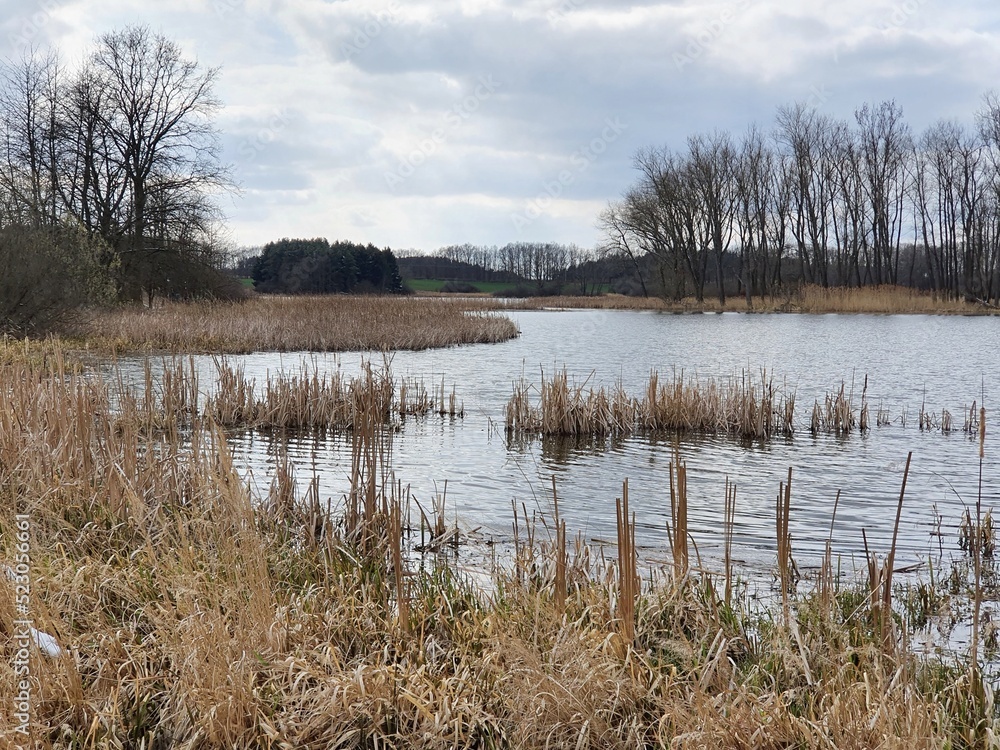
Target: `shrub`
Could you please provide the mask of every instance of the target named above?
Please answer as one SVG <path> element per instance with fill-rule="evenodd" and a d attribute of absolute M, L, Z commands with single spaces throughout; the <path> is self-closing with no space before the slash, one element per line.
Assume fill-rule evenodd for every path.
<path fill-rule="evenodd" d="M 102 242 L 73 227 L 45 229 L 12 226 L 0 230 L 0 266 L 6 270 L 0 277 L 0 331 L 17 335 L 38 335 L 57 329 L 82 305 L 110 301 L 114 295 L 114 286 L 104 263 L 110 253 Z"/>

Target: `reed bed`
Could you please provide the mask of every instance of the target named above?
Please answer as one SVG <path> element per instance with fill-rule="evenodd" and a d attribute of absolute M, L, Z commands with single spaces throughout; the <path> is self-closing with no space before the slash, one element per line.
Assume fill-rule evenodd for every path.
<path fill-rule="evenodd" d="M 814 403 L 810 423 L 810 430 L 813 435 L 822 433 L 840 435 L 848 435 L 860 426 L 857 412 L 853 404 L 852 394 L 845 392 L 845 385 L 841 384 L 839 391 L 835 393 L 827 393 L 822 407 L 817 399 Z M 861 419 L 860 430 L 864 432 L 867 427 L 867 416 Z M 867 415 L 866 406 L 862 410 L 863 415 Z"/>
<path fill-rule="evenodd" d="M 356 428 L 363 417 L 370 412 L 378 414 L 382 425 L 391 426 L 395 416 L 425 416 L 435 413 L 441 416 L 464 417 L 464 405 L 458 398 L 455 386 L 448 393 L 442 380 L 440 387 L 428 392 L 422 381 L 402 379 L 397 390 L 388 367 L 376 368 L 369 362 L 363 362 L 359 376 L 349 377 L 339 370 L 333 373 L 322 371 L 319 367 L 303 364 L 297 372 L 282 372 L 268 376 L 262 386 L 247 376 L 242 367 L 233 366 L 223 359 L 216 362 L 218 377 L 216 387 L 204 406 L 205 414 L 221 426 L 232 429 L 273 430 L 348 430 Z"/>
<path fill-rule="evenodd" d="M 339 371 L 330 374 L 304 364 L 298 373 L 281 372 L 269 377 L 260 388 L 254 380 L 248 379 L 242 369 L 222 361 L 217 363 L 219 378 L 215 391 L 206 402 L 205 414 L 222 427 L 245 429 L 353 429 L 368 412 L 377 414 L 382 424 L 389 424 L 394 407 L 394 383 L 388 371 L 375 368 L 368 362 L 363 363 L 358 377 L 348 377 Z"/>
<path fill-rule="evenodd" d="M 495 300 L 494 304 L 503 309 L 593 309 L 616 310 L 655 310 L 660 311 L 672 309 L 670 303 L 658 297 L 636 297 L 617 294 L 603 294 L 590 296 L 551 296 L 520 298 L 502 298 Z"/>
<path fill-rule="evenodd" d="M 502 342 L 517 337 L 518 331 L 514 322 L 476 302 L 391 297 L 329 296 L 273 297 L 260 296 L 241 302 L 169 302 L 155 309 L 124 308 L 91 312 L 69 333 L 84 340 L 89 347 L 112 352 L 141 351 L 240 353 L 259 351 L 355 351 L 418 350 L 466 344 Z"/>
<path fill-rule="evenodd" d="M 595 389 L 586 384 L 572 385 L 565 369 L 548 379 L 542 376 L 539 407 L 531 406 L 528 383 L 522 381 L 514 384 L 514 392 L 505 409 L 506 426 L 509 432 L 527 432 L 551 435 L 619 434 L 632 432 L 635 428 L 638 405 L 619 385 L 609 391 L 603 387 Z"/>
<path fill-rule="evenodd" d="M 507 309 L 563 309 L 654 310 L 668 312 L 792 312 L 816 314 L 949 314 L 970 315 L 997 314 L 997 308 L 979 303 L 953 299 L 906 287 L 888 285 L 865 287 L 823 287 L 819 285 L 804 284 L 788 287 L 777 294 L 761 298 L 755 296 L 749 305 L 744 296 L 730 296 L 722 306 L 716 297 L 707 297 L 701 301 L 691 298 L 668 300 L 656 297 L 634 297 L 612 294 L 589 296 L 564 296 L 501 300 L 498 304 Z"/>
<path fill-rule="evenodd" d="M 816 285 L 803 285 L 791 299 L 792 308 L 803 313 L 862 313 L 885 314 L 996 314 L 996 309 L 978 303 L 952 299 L 940 295 L 905 287 L 887 285 L 857 288 L 841 287 L 826 288 Z"/>
<path fill-rule="evenodd" d="M 589 379 L 574 384 L 564 369 L 547 379 L 543 372 L 540 386 L 536 388 L 523 378 L 514 382 L 512 394 L 504 408 L 505 426 L 509 437 L 550 436 L 616 438 L 651 432 L 690 432 L 729 435 L 743 439 L 768 440 L 777 437 L 792 437 L 797 430 L 795 391 L 785 383 L 779 386 L 765 370 L 755 377 L 745 372 L 726 379 L 684 377 L 680 372 L 665 380 L 654 370 L 646 382 L 642 399 L 629 395 L 619 383 L 609 388 L 589 386 Z M 806 427 L 813 436 L 823 434 L 844 437 L 854 433 L 868 433 L 872 427 L 871 406 L 868 399 L 868 380 L 866 375 L 859 398 L 845 383 L 814 402 Z M 958 429 L 956 420 L 947 409 L 932 413 L 922 403 L 918 417 L 919 429 L 949 433 Z M 962 430 L 972 437 L 979 432 L 979 419 L 975 401 L 970 409 L 962 409 L 965 419 Z M 875 407 L 875 427 L 884 428 L 893 424 L 888 408 L 880 404 Z M 905 408 L 896 419 L 905 429 L 907 418 Z"/>
<path fill-rule="evenodd" d="M 729 434 L 747 438 L 766 439 L 776 435 L 790 435 L 794 430 L 794 394 L 778 388 L 765 371 L 758 380 L 746 374 L 726 380 L 685 378 L 681 373 L 662 383 L 658 372 L 652 372 L 645 387 L 645 397 L 641 400 L 629 396 L 619 384 L 610 389 L 571 384 L 567 373 L 564 369 L 546 380 L 543 373 L 537 406 L 532 404 L 529 385 L 524 381 L 514 384 L 514 392 L 505 409 L 505 421 L 508 432 L 550 435 L 619 435 L 639 432 L 672 430 Z"/>
<path fill-rule="evenodd" d="M 459 417 L 464 417 L 464 402 L 458 400 L 456 386 L 453 385 L 450 392 L 446 391 L 445 384 L 443 379 L 438 387 L 428 389 L 423 381 L 418 381 L 411 378 L 405 378 L 400 382 L 397 408 L 401 417 L 412 416 L 425 416 L 431 414 L 436 414 L 440 416 Z"/>
<path fill-rule="evenodd" d="M 826 601 L 800 586 L 789 600 L 794 619 L 787 623 L 740 600 L 725 604 L 708 573 L 651 573 L 640 586 L 627 485 L 620 502 L 618 558 L 610 563 L 580 541 L 567 542 L 564 521 L 548 539 L 522 515 L 514 564 L 496 568 L 489 595 L 442 565 L 415 566 L 405 552 L 404 491 L 391 474 L 391 433 L 381 428 L 381 407 L 366 408 L 353 434 L 352 489 L 336 508 L 325 507 L 313 482 L 301 496 L 286 462 L 266 497 L 254 497 L 234 466 L 224 433 L 211 419 L 193 413 L 186 434 L 147 429 L 143 410 L 116 415 L 113 386 L 62 367 L 57 360 L 0 366 L 0 558 L 13 561 L 18 513 L 29 520 L 31 620 L 60 647 L 53 657 L 31 648 L 29 737 L 21 738 L 11 710 L 0 711 L 0 736 L 40 748 L 295 748 L 472 747 L 877 748 L 988 747 L 997 729 L 991 698 L 975 668 L 923 661 L 903 649 L 887 650 L 872 626 L 866 591 L 839 585 Z M 15 583 L 0 575 L 0 702 L 11 707 L 20 688 L 11 638 L 24 614 L 15 607 Z"/>

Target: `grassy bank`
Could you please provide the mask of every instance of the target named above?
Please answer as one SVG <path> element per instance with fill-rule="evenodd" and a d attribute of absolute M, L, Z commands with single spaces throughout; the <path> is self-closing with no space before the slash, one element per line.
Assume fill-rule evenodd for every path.
<path fill-rule="evenodd" d="M 145 351 L 237 353 L 256 351 L 323 351 L 423 349 L 465 344 L 501 342 L 518 336 L 516 324 L 495 312 L 467 312 L 484 307 L 475 303 L 393 297 L 331 296 L 270 297 L 261 296 L 240 303 L 172 302 L 155 309 L 129 308 L 95 312 L 81 319 L 69 334 L 102 351 Z"/>
<path fill-rule="evenodd" d="M 700 302 L 692 298 L 676 301 L 669 301 L 654 297 L 630 297 L 619 295 L 606 295 L 591 297 L 540 297 L 504 301 L 504 305 L 512 309 L 533 309 L 553 307 L 575 308 L 660 310 L 674 312 L 766 312 L 904 314 L 966 314 L 971 315 L 994 314 L 1000 312 L 995 308 L 962 300 L 950 300 L 929 293 L 904 287 L 887 286 L 856 288 L 839 287 L 825 288 L 815 285 L 805 285 L 775 296 L 762 298 L 755 297 L 749 306 L 745 297 L 730 296 L 722 307 L 717 298 L 707 298 Z"/>
<path fill-rule="evenodd" d="M 718 577 L 696 570 L 686 546 L 686 473 L 679 459 L 671 467 L 672 566 L 653 575 L 638 567 L 626 485 L 619 500 L 617 557 L 611 560 L 567 536 L 556 507 L 546 526 L 515 517 L 514 552 L 485 588 L 470 584 L 436 554 L 417 560 L 405 521 L 409 498 L 387 471 L 392 432 L 384 429 L 386 386 L 364 375 L 339 389 L 353 395 L 351 489 L 330 514 L 314 485 L 296 492 L 284 456 L 268 495 L 254 498 L 234 466 L 224 431 L 191 400 L 196 389 L 179 366 L 167 385 L 133 392 L 67 371 L 56 351 L 45 363 L 8 361 L 0 369 L 5 400 L 0 415 L 0 558 L 14 562 L 19 528 L 29 544 L 30 615 L 36 628 L 55 637 L 62 654 L 51 656 L 30 649 L 30 729 L 39 747 L 358 748 L 636 748 L 883 748 L 988 747 L 995 724 L 993 704 L 972 662 L 948 663 L 918 659 L 906 647 L 911 615 L 892 600 L 891 565 L 872 555 L 876 584 L 841 584 L 828 565 L 816 582 L 794 582 L 787 531 L 790 485 L 779 491 L 776 525 L 781 596 L 764 608 L 740 597 L 731 565 Z M 12 638 L 25 614 L 15 605 L 16 582 L 0 575 L 1 702 L 10 707 L 19 691 Z M 449 537 L 442 518 L 430 510 L 424 524 L 438 541 Z M 14 737 L 15 718 L 0 710 L 0 736 Z M 720 532 L 731 548 L 733 519 Z"/>

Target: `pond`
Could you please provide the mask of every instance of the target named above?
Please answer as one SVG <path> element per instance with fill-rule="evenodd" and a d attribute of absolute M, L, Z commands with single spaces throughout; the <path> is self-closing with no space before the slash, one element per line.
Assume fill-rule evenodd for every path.
<path fill-rule="evenodd" d="M 734 554 L 744 573 L 770 571 L 775 561 L 775 497 L 791 466 L 793 472 L 790 524 L 793 553 L 800 569 L 817 565 L 830 532 L 835 497 L 841 493 L 833 530 L 833 549 L 847 569 L 864 566 L 863 529 L 872 548 L 883 554 L 888 550 L 907 453 L 913 451 L 896 557 L 899 568 L 926 563 L 930 555 L 958 553 L 958 529 L 963 509 L 976 506 L 980 472 L 978 439 L 961 431 L 972 402 L 987 405 L 986 455 L 982 468 L 983 512 L 997 503 L 1000 420 L 990 422 L 1000 383 L 1000 321 L 991 317 L 685 314 L 625 311 L 547 310 L 513 313 L 522 335 L 507 343 L 392 354 L 390 365 L 394 378 L 416 378 L 429 388 L 455 386 L 465 416 L 406 418 L 394 440 L 391 468 L 425 509 L 446 489 L 448 521 L 501 544 L 511 541 L 512 504 L 549 514 L 553 476 L 570 538 L 578 533 L 598 545 L 615 541 L 615 500 L 627 478 L 640 554 L 649 561 L 666 560 L 670 465 L 676 442 L 689 471 L 689 529 L 706 566 L 716 568 L 722 553 L 722 522 L 726 477 L 737 484 Z M 521 377 L 534 384 L 564 367 L 578 384 L 611 385 L 620 382 L 629 393 L 640 397 L 650 372 L 725 379 L 746 371 L 759 378 L 762 368 L 796 401 L 796 434 L 766 442 L 748 442 L 721 435 L 664 435 L 578 441 L 558 439 L 507 440 L 503 408 Z M 350 483 L 350 436 L 296 438 L 244 433 L 233 436 L 231 446 L 254 484 L 265 490 L 274 475 L 276 448 L 288 449 L 301 488 L 315 475 L 323 498 L 341 499 Z M 873 425 L 866 434 L 812 436 L 808 428 L 813 403 L 845 386 L 858 409 L 865 378 Z M 363 358 L 381 366 L 382 354 L 309 355 L 263 353 L 226 358 L 260 383 L 271 373 L 308 366 L 356 375 Z M 217 371 L 214 357 L 195 357 L 203 390 L 210 390 Z M 936 416 L 933 429 L 920 430 L 917 419 L 922 407 Z M 955 429 L 948 434 L 939 429 L 942 409 L 952 413 Z M 887 410 L 890 424 L 875 427 L 875 411 Z"/>

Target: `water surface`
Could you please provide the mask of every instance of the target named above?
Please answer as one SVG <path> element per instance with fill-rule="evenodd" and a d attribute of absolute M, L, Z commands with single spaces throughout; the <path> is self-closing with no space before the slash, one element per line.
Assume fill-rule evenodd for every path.
<path fill-rule="evenodd" d="M 646 558 L 663 559 L 669 510 L 668 469 L 677 437 L 668 435 L 577 441 L 550 439 L 508 441 L 503 428 L 503 410 L 516 379 L 539 383 L 541 376 L 565 367 L 579 384 L 610 385 L 618 382 L 638 396 L 650 372 L 721 378 L 765 370 L 796 398 L 798 433 L 760 444 L 721 436 L 680 435 L 679 446 L 689 472 L 689 526 L 706 564 L 717 564 L 722 548 L 721 520 L 726 477 L 738 484 L 735 552 L 747 570 L 767 570 L 774 563 L 774 506 L 779 484 L 793 467 L 791 530 L 794 554 L 802 567 L 816 564 L 829 534 L 834 498 L 841 492 L 832 545 L 845 561 L 863 561 L 863 529 L 872 548 L 888 549 L 907 452 L 913 451 L 896 559 L 901 566 L 921 563 L 940 548 L 949 553 L 957 551 L 957 530 L 963 508 L 975 505 L 979 489 L 978 442 L 960 431 L 973 400 L 992 410 L 998 394 L 1000 321 L 987 317 L 695 314 L 580 310 L 515 312 L 522 336 L 507 343 L 392 354 L 390 365 L 394 377 L 422 379 L 427 387 L 455 385 L 466 410 L 463 418 L 433 416 L 403 421 L 393 446 L 392 468 L 425 508 L 447 487 L 448 518 L 503 543 L 511 537 L 512 503 L 543 513 L 551 511 L 551 479 L 555 477 L 562 511 L 570 530 L 596 542 L 615 539 L 615 501 L 626 478 L 638 525 L 637 542 Z M 288 438 L 243 433 L 230 441 L 238 460 L 259 487 L 266 488 L 273 476 L 276 450 L 287 447 L 301 485 L 318 476 L 322 495 L 338 501 L 347 489 L 351 448 L 347 436 Z M 858 408 L 865 376 L 872 423 L 878 406 L 888 409 L 892 424 L 845 437 L 811 436 L 807 428 L 812 403 L 845 384 Z M 382 354 L 310 355 L 263 353 L 227 358 L 259 382 L 278 371 L 310 366 L 356 375 L 363 358 L 382 364 Z M 997 503 L 998 453 L 989 428 L 981 483 L 984 510 Z M 921 405 L 931 412 L 951 411 L 957 429 L 949 435 L 917 428 Z M 203 391 L 211 389 L 216 370 L 213 357 L 197 357 Z"/>

